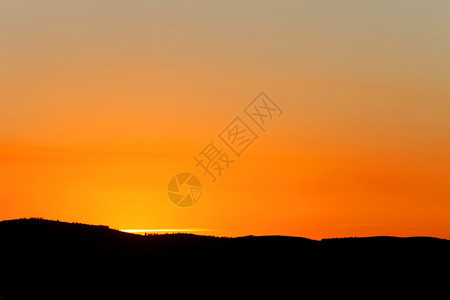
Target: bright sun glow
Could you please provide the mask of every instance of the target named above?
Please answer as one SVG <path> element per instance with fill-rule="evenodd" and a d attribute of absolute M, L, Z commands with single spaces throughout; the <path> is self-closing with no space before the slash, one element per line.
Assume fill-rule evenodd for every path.
<path fill-rule="evenodd" d="M 191 232 L 195 232 L 199 233 L 202 232 L 215 231 L 210 229 L 194 228 L 189 228 L 187 229 L 120 229 L 120 231 L 130 233 L 142 234 L 149 233 L 178 233 Z"/>

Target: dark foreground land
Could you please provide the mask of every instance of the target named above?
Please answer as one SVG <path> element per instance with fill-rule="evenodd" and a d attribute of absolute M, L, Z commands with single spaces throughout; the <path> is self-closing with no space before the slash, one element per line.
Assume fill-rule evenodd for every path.
<path fill-rule="evenodd" d="M 375 290 L 380 287 L 406 285 L 405 289 L 417 288 L 422 284 L 431 282 L 437 288 L 449 285 L 450 240 L 425 237 L 398 238 L 394 237 L 380 237 L 313 240 L 297 237 L 275 236 L 223 238 L 185 234 L 175 234 L 144 236 L 125 233 L 102 226 L 69 223 L 37 219 L 20 219 L 0 222 L 0 299 L 57 297 L 61 299 L 74 298 L 82 299 L 94 293 L 101 299 L 126 293 L 128 299 L 131 293 L 153 293 L 157 290 L 163 290 L 166 295 L 204 290 L 205 285 L 224 291 L 237 286 L 245 286 L 263 293 L 272 286 L 283 286 L 282 290 L 291 289 L 306 289 L 319 286 L 321 294 L 333 286 L 340 288 L 362 286 Z"/>

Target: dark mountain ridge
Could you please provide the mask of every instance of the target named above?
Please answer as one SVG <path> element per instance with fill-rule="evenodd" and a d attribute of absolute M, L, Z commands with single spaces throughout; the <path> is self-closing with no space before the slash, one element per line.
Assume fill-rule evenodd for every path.
<path fill-rule="evenodd" d="M 19 219 L 0 222 L 0 264 L 1 268 L 0 297 L 8 298 L 30 292 L 22 286 L 33 287 L 33 293 L 48 292 L 49 283 L 58 290 L 81 290 L 92 289 L 103 292 L 105 284 L 127 290 L 136 285 L 193 284 L 199 281 L 213 284 L 245 281 L 249 278 L 260 281 L 281 282 L 295 284 L 300 282 L 306 286 L 310 283 L 338 283 L 344 280 L 356 283 L 382 274 L 383 278 L 415 280 L 445 272 L 449 268 L 450 240 L 427 237 L 375 237 L 324 239 L 319 241 L 299 237 L 279 236 L 250 236 L 231 238 L 185 234 L 139 235 L 126 233 L 103 226 L 35 219 Z"/>

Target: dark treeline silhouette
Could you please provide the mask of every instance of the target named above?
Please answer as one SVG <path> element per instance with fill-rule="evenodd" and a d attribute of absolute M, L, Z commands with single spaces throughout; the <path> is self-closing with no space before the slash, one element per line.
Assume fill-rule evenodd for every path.
<path fill-rule="evenodd" d="M 320 241 L 297 237 L 279 236 L 252 236 L 231 238 L 183 234 L 137 235 L 123 232 L 103 226 L 45 220 L 36 218 L 0 221 L 0 296 L 4 299 L 54 296 L 62 299 L 76 297 L 84 298 L 94 292 L 105 295 L 147 291 L 165 286 L 171 287 L 165 293 L 179 291 L 185 292 L 198 285 L 214 286 L 225 289 L 242 284 L 262 291 L 275 283 L 282 283 L 287 287 L 310 288 L 314 285 L 324 286 L 363 285 L 381 280 L 393 282 L 407 280 L 410 284 L 430 279 L 437 284 L 448 279 L 450 240 L 425 237 L 412 237 L 408 238 L 384 237 L 324 239 Z M 259 282 L 258 286 L 254 286 L 249 282 Z"/>

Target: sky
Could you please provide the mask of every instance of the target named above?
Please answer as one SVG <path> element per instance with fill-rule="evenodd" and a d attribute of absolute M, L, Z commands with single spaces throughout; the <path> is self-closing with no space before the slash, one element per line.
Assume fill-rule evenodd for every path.
<path fill-rule="evenodd" d="M 264 1 L 130 1 L 2 0 L 0 9 L 0 220 L 27 217 L 39 217 L 64 221 L 106 225 L 118 229 L 195 229 L 202 233 L 227 236 L 280 234 L 315 238 L 385 235 L 450 237 L 450 1 Z M 168 198 L 167 187 L 173 176 L 185 172 L 192 174 L 202 183 L 201 198 L 191 207 L 176 207 Z M 194 161 L 211 141 L 234 161 L 213 182 Z M 237 116 L 258 136 L 238 158 L 219 136 Z M 282 116 L 274 115 L 263 132 L 244 110 L 263 91 L 282 111 Z"/>

